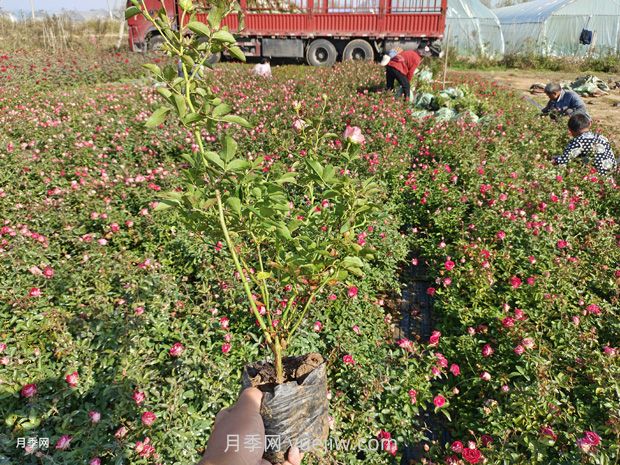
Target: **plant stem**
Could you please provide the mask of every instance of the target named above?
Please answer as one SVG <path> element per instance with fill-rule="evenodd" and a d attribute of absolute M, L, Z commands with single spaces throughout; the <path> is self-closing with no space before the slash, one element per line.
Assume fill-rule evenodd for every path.
<path fill-rule="evenodd" d="M 225 239 L 233 260 L 236 269 L 240 276 L 241 280 L 252 310 L 264 334 L 266 342 L 270 347 L 274 344 L 268 329 L 262 316 L 259 312 L 255 302 L 244 271 L 237 256 L 233 243 L 231 239 L 226 225 L 223 206 L 219 189 L 215 191 L 218 207 L 219 217 L 220 223 Z"/>
<path fill-rule="evenodd" d="M 321 284 L 321 285 L 310 294 L 299 319 L 289 333 L 287 339 L 287 343 L 290 343 L 291 339 L 293 335 L 304 319 L 310 305 L 313 301 L 315 297 L 323 288 L 331 278 L 331 276 L 329 273 L 327 277 Z"/>
<path fill-rule="evenodd" d="M 276 372 L 276 384 L 284 384 L 283 359 L 283 350 L 279 337 L 275 337 L 275 342 L 273 347 L 274 357 L 274 364 Z"/>

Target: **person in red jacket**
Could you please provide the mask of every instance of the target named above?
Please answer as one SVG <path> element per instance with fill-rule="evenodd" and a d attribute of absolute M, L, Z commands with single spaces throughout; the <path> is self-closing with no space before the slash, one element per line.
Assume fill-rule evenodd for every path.
<path fill-rule="evenodd" d="M 386 87 L 389 91 L 394 89 L 394 82 L 398 81 L 402 88 L 405 100 L 409 98 L 410 94 L 410 82 L 413 77 L 415 71 L 423 59 L 421 55 L 418 51 L 408 50 L 397 53 L 393 58 L 386 54 L 380 64 L 386 68 Z"/>

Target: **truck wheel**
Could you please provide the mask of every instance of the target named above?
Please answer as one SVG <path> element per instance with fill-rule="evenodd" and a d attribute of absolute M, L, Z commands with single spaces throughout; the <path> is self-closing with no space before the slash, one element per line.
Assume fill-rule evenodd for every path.
<path fill-rule="evenodd" d="M 375 55 L 372 47 L 367 41 L 360 39 L 356 39 L 349 42 L 345 47 L 343 53 L 343 60 L 346 61 L 350 60 L 359 61 L 370 61 L 374 60 Z"/>
<path fill-rule="evenodd" d="M 222 57 L 222 54 L 219 52 L 212 54 L 207 58 L 206 62 L 211 65 L 214 65 L 220 62 Z"/>
<path fill-rule="evenodd" d="M 306 60 L 309 65 L 316 66 L 332 66 L 337 61 L 337 51 L 334 45 L 329 41 L 325 39 L 316 39 L 308 47 L 306 53 Z"/>
<path fill-rule="evenodd" d="M 163 44 L 165 43 L 165 39 L 161 36 L 159 35 L 155 35 L 150 38 L 148 42 L 148 51 L 158 52 L 162 50 Z"/>

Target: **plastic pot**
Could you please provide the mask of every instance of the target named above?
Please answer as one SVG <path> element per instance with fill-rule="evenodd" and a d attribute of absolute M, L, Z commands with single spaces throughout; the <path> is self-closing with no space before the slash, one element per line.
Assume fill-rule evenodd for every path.
<path fill-rule="evenodd" d="M 276 384 L 275 368 L 271 362 L 263 361 L 245 365 L 242 382 L 243 388 L 255 387 L 264 392 L 260 411 L 265 427 L 265 451 L 263 457 L 273 464 L 283 463 L 290 446 L 296 446 L 303 452 L 323 450 L 329 432 L 328 419 L 327 379 L 324 358 L 316 352 L 296 357 L 283 358 L 284 384 Z"/>

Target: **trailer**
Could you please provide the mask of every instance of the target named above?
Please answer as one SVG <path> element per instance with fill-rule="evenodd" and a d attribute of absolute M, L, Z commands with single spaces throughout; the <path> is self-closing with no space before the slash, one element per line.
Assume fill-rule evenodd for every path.
<path fill-rule="evenodd" d="M 437 44 L 443 37 L 446 22 L 447 0 L 239 0 L 244 17 L 244 28 L 234 35 L 246 56 L 303 59 L 311 66 L 330 66 L 341 60 L 375 60 L 383 53 L 391 48 L 415 49 L 424 45 L 435 45 L 433 51 L 439 51 Z M 128 20 L 129 40 L 130 48 L 134 51 L 157 50 L 163 42 L 156 29 L 141 16 L 137 15 Z M 172 22 L 177 26 L 182 16 L 177 0 L 146 0 L 146 8 L 152 12 L 159 10 L 163 3 Z M 222 22 L 232 31 L 239 31 L 238 16 L 229 16 Z M 206 15 L 199 15 L 197 19 L 206 23 Z"/>

